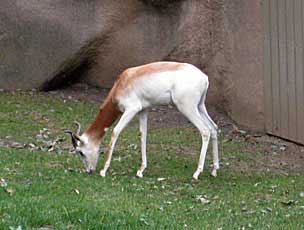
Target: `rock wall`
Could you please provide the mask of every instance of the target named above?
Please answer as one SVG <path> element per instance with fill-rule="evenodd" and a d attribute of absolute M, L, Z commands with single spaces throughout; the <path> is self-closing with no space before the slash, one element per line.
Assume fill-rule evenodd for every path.
<path fill-rule="evenodd" d="M 261 6 L 259 0 L 169 0 L 165 1 L 155 0 L 104 0 L 100 1 L 52 0 L 2 0 L 0 4 L 0 88 L 12 89 L 17 88 L 29 89 L 41 87 L 48 90 L 79 80 L 102 87 L 110 87 L 117 75 L 125 68 L 159 60 L 170 60 L 193 63 L 209 75 L 210 85 L 208 96 L 208 103 L 228 113 L 235 121 L 244 126 L 256 129 L 263 129 L 264 120 L 263 99 L 263 77 L 262 73 L 263 55 L 262 49 L 263 45 Z"/>
<path fill-rule="evenodd" d="M 134 12 L 138 1 L 128 0 L 117 0 L 113 1 L 109 0 L 95 1 L 59 0 L 1 0 L 0 9 L 0 87 L 7 89 L 14 89 L 18 88 L 25 89 L 37 88 L 47 80 L 53 77 L 64 62 L 76 53 L 88 41 L 97 36 L 107 33 L 111 28 L 127 22 L 132 18 L 136 16 Z"/>
<path fill-rule="evenodd" d="M 227 104 L 226 109 L 231 118 L 240 124 L 253 129 L 264 130 L 264 95 L 263 60 L 264 56 L 263 49 L 263 35 L 262 0 L 225 0 L 223 5 L 224 19 L 224 28 L 227 33 L 227 38 L 230 50 L 229 57 L 225 60 L 229 67 L 229 71 L 222 76 L 228 79 L 225 87 L 228 93 L 225 100 Z M 224 90 L 224 95 L 226 94 Z"/>

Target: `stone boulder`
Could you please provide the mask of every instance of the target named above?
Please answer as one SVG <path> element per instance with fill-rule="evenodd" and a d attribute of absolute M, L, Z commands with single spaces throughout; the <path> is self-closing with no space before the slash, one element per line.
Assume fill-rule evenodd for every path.
<path fill-rule="evenodd" d="M 50 90 L 62 87 L 77 81 L 81 81 L 100 87 L 109 88 L 118 74 L 126 68 L 160 60 L 168 60 L 192 63 L 209 75 L 210 87 L 208 94 L 208 103 L 224 111 L 240 124 L 253 129 L 264 129 L 263 78 L 263 48 L 262 11 L 260 1 L 224 0 L 203 1 L 199 0 L 96 0 L 88 1 L 66 0 L 1 0 L 0 8 L 0 88 L 9 89 L 25 89 L 38 88 L 44 90 Z"/>

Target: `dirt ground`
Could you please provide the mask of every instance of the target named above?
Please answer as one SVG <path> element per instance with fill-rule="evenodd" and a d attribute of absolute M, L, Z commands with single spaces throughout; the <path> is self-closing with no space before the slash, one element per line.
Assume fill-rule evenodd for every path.
<path fill-rule="evenodd" d="M 221 135 L 223 135 L 224 142 L 234 139 L 245 143 L 241 149 L 244 155 L 249 154 L 246 156 L 252 163 L 243 162 L 237 157 L 228 157 L 229 159 L 223 159 L 223 167 L 238 167 L 234 170 L 248 171 L 252 170 L 264 172 L 268 172 L 269 171 L 285 175 L 304 173 L 304 146 L 299 145 L 279 138 L 267 135 L 263 133 L 254 132 L 240 129 L 236 124 L 224 114 L 209 107 L 209 114 L 218 125 L 220 130 Z M 173 106 L 158 106 L 160 107 L 151 108 L 149 114 L 149 127 L 157 128 L 184 127 L 190 127 L 193 125 Z M 68 88 L 57 91 L 50 92 L 50 93 L 59 94 L 63 97 L 73 100 L 89 100 L 101 104 L 107 94 L 108 90 L 104 89 L 93 88 L 83 84 L 76 84 Z M 252 156 L 253 152 L 258 154 Z"/>

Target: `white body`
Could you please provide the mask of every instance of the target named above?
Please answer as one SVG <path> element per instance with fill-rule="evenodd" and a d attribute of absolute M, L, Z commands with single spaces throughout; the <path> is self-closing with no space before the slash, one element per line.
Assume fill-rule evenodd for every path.
<path fill-rule="evenodd" d="M 121 95 L 116 98 L 119 102 L 119 107 L 124 110 L 127 108 L 134 107 L 134 104 L 144 109 L 153 105 L 168 104 L 173 103 L 175 104 L 179 102 L 175 100 L 181 99 L 183 97 L 187 97 L 187 95 L 196 94 L 200 96 L 207 91 L 208 85 L 208 77 L 198 69 L 193 66 L 188 64 L 184 64 L 184 67 L 179 69 L 176 71 L 167 71 L 161 72 L 151 73 L 147 76 L 140 78 L 138 78 L 134 81 L 132 89 L 128 89 Z M 186 91 L 191 90 L 191 94 L 190 93 Z M 132 73 L 132 69 L 128 71 Z"/>
<path fill-rule="evenodd" d="M 117 103 L 119 108 L 123 113 L 119 121 L 113 131 L 109 148 L 103 170 L 101 170 L 100 175 L 105 176 L 110 164 L 115 144 L 120 133 L 132 119 L 137 114 L 139 114 L 139 118 L 141 137 L 142 165 L 137 173 L 137 177 L 142 177 L 144 171 L 147 166 L 146 147 L 147 125 L 147 108 L 153 105 L 166 104 L 174 104 L 180 112 L 184 114 L 194 125 L 200 132 L 202 139 L 202 144 L 198 167 L 193 176 L 196 180 L 203 169 L 203 168 L 210 136 L 213 142 L 213 168 L 212 175 L 215 176 L 219 168 L 217 134 L 217 127 L 208 114 L 205 105 L 205 100 L 208 87 L 208 77 L 197 68 L 192 65 L 184 63 L 168 62 L 160 62 L 132 68 L 125 71 L 122 78 L 118 80 L 116 87 L 112 89 L 113 96 Z"/>

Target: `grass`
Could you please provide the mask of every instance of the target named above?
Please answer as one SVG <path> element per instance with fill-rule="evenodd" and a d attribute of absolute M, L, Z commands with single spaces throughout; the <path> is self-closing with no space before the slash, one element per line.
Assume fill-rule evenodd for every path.
<path fill-rule="evenodd" d="M 143 179 L 134 178 L 136 171 L 140 165 L 139 132 L 134 125 L 125 130 L 119 140 L 110 171 L 105 179 L 96 175 L 88 175 L 81 172 L 82 164 L 78 158 L 70 154 L 65 150 L 60 154 L 38 150 L 32 151 L 26 148 L 18 149 L 7 147 L 0 147 L 0 179 L 6 180 L 7 186 L 0 187 L 0 229 L 18 229 L 19 225 L 23 229 L 304 229 L 304 198 L 300 196 L 304 190 L 304 175 L 283 176 L 272 173 L 258 173 L 253 170 L 243 172 L 224 165 L 221 169 L 217 178 L 212 178 L 208 172 L 209 157 L 205 170 L 199 181 L 193 181 L 191 177 L 196 168 L 200 141 L 195 129 L 186 128 L 151 129 L 148 135 L 148 168 Z M 46 127 L 52 130 L 51 138 L 58 136 L 64 137 L 61 133 L 62 127 L 69 127 L 75 119 L 86 125 L 95 115 L 99 105 L 86 102 L 64 101 L 59 96 L 0 93 L 0 140 L 13 139 L 24 143 L 35 142 L 35 136 L 41 129 Z M 236 141 L 224 142 L 221 136 L 220 143 L 221 157 L 238 156 L 244 163 L 248 160 L 243 152 L 246 147 L 246 142 Z M 103 155 L 99 162 L 98 170 L 103 165 Z M 103 146 L 108 142 L 108 135 L 104 141 Z M 160 182 L 158 178 L 166 178 Z"/>

